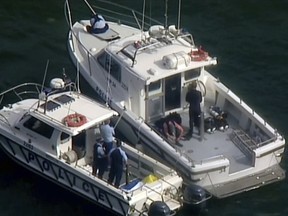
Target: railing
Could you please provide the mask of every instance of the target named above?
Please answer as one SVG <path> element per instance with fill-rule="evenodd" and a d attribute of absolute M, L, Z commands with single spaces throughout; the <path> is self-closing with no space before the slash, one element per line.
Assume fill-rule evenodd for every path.
<path fill-rule="evenodd" d="M 146 30 L 152 25 L 163 25 L 163 23 L 159 22 L 159 21 L 148 16 L 143 15 L 143 13 L 136 11 L 131 8 L 115 3 L 109 1 L 101 0 L 95 0 L 93 5 L 89 5 L 89 10 L 91 10 L 86 13 L 89 17 L 91 14 L 91 12 L 103 15 L 105 19 L 114 22 L 128 25 L 137 28 L 144 30 Z M 66 0 L 64 4 L 64 14 L 66 18 L 66 20 L 69 26 L 70 26 L 70 22 L 69 17 L 71 12 L 70 10 L 72 9 L 69 4 L 68 0 Z M 84 6 L 84 2 L 83 0 L 83 4 Z M 76 12 L 76 9 L 75 11 L 72 12 Z M 95 11 L 93 10 L 96 9 Z"/>
<path fill-rule="evenodd" d="M 223 155 L 216 155 L 218 156 L 214 156 L 200 161 L 199 164 L 204 165 L 202 164 L 209 163 L 210 163 L 214 161 L 224 160 L 227 158 Z"/>
<path fill-rule="evenodd" d="M 121 49 L 121 50 L 117 52 L 117 54 L 120 52 L 124 54 L 127 57 L 132 60 L 132 64 L 131 67 L 133 67 L 136 61 L 136 57 L 138 53 L 149 48 L 154 48 L 167 45 L 168 44 L 172 43 L 173 40 L 176 40 L 181 41 L 178 39 L 182 38 L 187 42 L 190 44 L 191 48 L 195 46 L 193 38 L 191 34 L 187 33 L 180 32 L 176 35 L 173 34 L 168 31 L 170 30 L 163 30 L 163 34 L 162 34 L 158 37 L 149 36 L 149 37 L 143 40 L 136 42 L 136 44 L 129 44 Z M 127 51 L 126 48 L 133 46 L 134 52 L 135 53 Z"/>
<path fill-rule="evenodd" d="M 38 98 L 40 92 L 43 87 L 39 84 L 35 83 L 24 83 L 19 85 L 18 85 L 7 90 L 1 93 L 0 94 L 0 103 L 1 105 L 3 101 L 5 96 L 7 96 L 8 94 L 14 94 L 19 101 L 23 100 L 25 95 L 28 96 L 34 95 L 34 98 Z M 9 96 L 9 102 L 11 99 L 10 95 Z"/>
<path fill-rule="evenodd" d="M 116 3 L 110 2 L 103 0 L 96 0 L 97 5 L 91 5 L 97 10 L 97 14 L 103 15 L 107 21 L 110 21 L 127 25 L 138 29 L 142 31 L 146 31 L 153 25 L 163 26 L 163 30 L 160 30 L 164 33 L 159 37 L 149 36 L 147 41 L 146 39 L 141 41 L 141 46 L 135 47 L 135 51 L 131 54 L 125 49 L 129 46 L 134 44 L 130 44 L 123 48 L 119 51 L 117 53 L 121 52 L 122 53 L 132 60 L 132 67 L 134 66 L 137 53 L 150 47 L 155 46 L 161 44 L 166 44 L 170 42 L 177 39 L 182 38 L 187 42 L 193 47 L 195 46 L 194 42 L 193 37 L 190 33 L 177 30 L 177 35 L 171 32 L 160 22 L 130 8 L 120 5 Z M 71 31 L 73 24 L 71 18 L 71 8 L 67 0 L 66 0 L 64 5 L 65 9 L 65 13 L 66 21 Z M 89 55 L 89 51 L 83 46 L 75 34 L 73 33 L 78 42 Z M 108 8 L 114 8 L 114 10 L 106 9 Z M 90 10 L 93 8 L 89 5 Z M 141 19 L 137 17 L 137 15 L 141 17 Z M 133 19 L 136 22 L 132 22 Z M 142 24 L 140 27 L 140 22 Z M 103 6 L 99 5 L 103 4 Z"/>
<path fill-rule="evenodd" d="M 18 85 L 11 88 L 1 93 L 0 94 L 0 102 L 1 108 L 5 106 L 10 107 L 12 106 L 10 105 L 14 103 L 17 101 L 18 103 L 19 99 L 21 101 L 26 98 L 37 98 L 39 97 L 40 89 L 43 88 L 40 84 L 34 83 L 24 83 L 19 85 Z M 5 116 L 1 114 L 0 117 L 0 121 L 1 121 L 9 126 L 11 129 L 12 131 L 12 128 L 8 120 Z M 5 104 L 2 103 L 6 102 L 5 103 Z"/>

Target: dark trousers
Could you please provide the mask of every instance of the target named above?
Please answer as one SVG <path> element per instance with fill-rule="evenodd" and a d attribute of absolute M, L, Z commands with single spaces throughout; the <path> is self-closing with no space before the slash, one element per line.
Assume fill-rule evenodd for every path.
<path fill-rule="evenodd" d="M 93 175 L 95 176 L 97 172 L 98 169 L 98 176 L 101 180 L 103 177 L 103 175 L 107 168 L 107 158 L 99 158 L 95 161 L 93 161 L 92 172 Z"/>
<path fill-rule="evenodd" d="M 103 146 L 105 150 L 105 154 L 107 154 L 107 156 L 113 147 L 113 142 L 104 142 Z"/>
<path fill-rule="evenodd" d="M 189 134 L 191 134 L 192 136 L 193 132 L 193 126 L 198 127 L 196 128 L 200 128 L 200 114 L 202 113 L 196 112 L 195 112 L 191 109 L 189 109 L 189 128 L 190 126 Z"/>
<path fill-rule="evenodd" d="M 114 167 L 112 166 L 110 170 L 108 181 L 109 184 L 112 184 L 115 178 L 115 182 L 114 185 L 117 189 L 119 187 L 123 172 L 123 168 L 122 166 Z"/>

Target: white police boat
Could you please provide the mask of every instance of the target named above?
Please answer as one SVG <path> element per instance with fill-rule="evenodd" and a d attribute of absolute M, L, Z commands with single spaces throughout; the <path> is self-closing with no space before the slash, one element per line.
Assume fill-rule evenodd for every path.
<path fill-rule="evenodd" d="M 1 108 L 0 113 L 0 146 L 9 157 L 26 168 L 55 183 L 119 215 L 173 215 L 182 205 L 182 178 L 173 170 L 139 151 L 124 143 L 122 147 L 128 157 L 128 168 L 119 188 L 113 186 L 107 183 L 108 170 L 102 180 L 92 174 L 93 147 L 100 135 L 99 127 L 103 121 L 117 114 L 115 111 L 81 94 L 72 82 L 67 82 L 59 78 L 51 79 L 51 87 L 47 88 L 35 83 L 24 83 L 0 93 Z"/>
<path fill-rule="evenodd" d="M 144 151 L 178 171 L 188 185 L 197 185 L 218 198 L 223 198 L 254 189 L 281 180 L 285 178 L 285 172 L 280 165 L 285 146 L 285 140 L 278 130 L 272 126 L 230 89 L 218 79 L 208 72 L 207 68 L 217 64 L 216 58 L 210 57 L 208 53 L 194 43 L 193 36 L 188 32 L 181 29 L 179 20 L 177 26 L 164 24 L 152 24 L 154 20 L 148 18 L 141 13 L 140 15 L 133 10 L 129 11 L 131 15 L 123 14 L 126 8 L 122 7 L 113 11 L 117 5 L 103 0 L 99 1 L 94 1 L 92 6 L 85 0 L 84 2 L 90 10 L 85 18 L 73 21 L 71 17 L 77 17 L 72 13 L 77 5 L 78 12 L 80 6 L 73 1 L 64 3 L 68 11 L 66 15 L 70 29 L 68 36 L 68 46 L 69 54 L 82 75 L 100 96 L 114 109 L 121 113 L 122 119 L 119 123 L 119 129 L 126 136 L 132 145 L 141 144 Z M 180 141 L 180 145 L 171 144 L 158 130 L 156 122 L 171 113 L 180 114 L 185 132 L 189 129 L 189 121 L 188 107 L 185 98 L 189 84 L 194 81 L 198 83 L 198 88 L 202 93 L 203 99 L 201 105 L 202 109 L 201 126 L 198 133 L 193 134 L 192 138 Z M 91 13 L 97 13 L 102 15 L 110 28 L 105 33 L 99 34 L 92 34 L 88 32 L 86 27 L 90 25 L 89 18 Z M 131 22 L 134 18 L 136 28 Z M 124 18 L 129 18 L 129 22 L 125 22 Z"/>

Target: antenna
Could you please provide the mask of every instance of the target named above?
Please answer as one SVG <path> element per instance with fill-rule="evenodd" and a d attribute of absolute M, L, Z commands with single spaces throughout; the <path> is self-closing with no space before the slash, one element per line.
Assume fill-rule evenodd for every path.
<path fill-rule="evenodd" d="M 145 14 L 146 0 L 143 1 L 143 5 L 142 18 L 142 25 L 141 30 L 143 33 L 144 28 L 144 24 Z"/>
<path fill-rule="evenodd" d="M 48 58 L 46 65 L 43 79 L 42 84 L 41 92 L 42 92 L 44 88 L 44 84 L 46 79 L 46 76 L 48 68 L 49 63 L 49 59 Z"/>
<path fill-rule="evenodd" d="M 43 79 L 41 89 L 41 91 L 39 95 L 38 101 L 38 105 L 37 109 L 40 105 L 40 100 L 41 100 L 45 99 L 46 101 L 46 95 L 43 91 L 44 87 L 45 79 L 46 81 L 46 76 L 48 68 L 49 62 L 49 58 L 46 63 L 46 65 Z M 46 102 L 45 101 L 44 111 L 44 115 L 46 112 Z"/>
<path fill-rule="evenodd" d="M 165 26 L 163 27 L 167 28 L 168 24 L 168 13 L 167 15 L 168 7 L 168 0 L 165 0 L 165 15 L 164 13 L 165 19 Z"/>
<path fill-rule="evenodd" d="M 178 9 L 178 19 L 177 28 L 179 31 L 180 26 L 180 22 L 181 12 L 181 0 L 177 1 L 179 2 Z"/>

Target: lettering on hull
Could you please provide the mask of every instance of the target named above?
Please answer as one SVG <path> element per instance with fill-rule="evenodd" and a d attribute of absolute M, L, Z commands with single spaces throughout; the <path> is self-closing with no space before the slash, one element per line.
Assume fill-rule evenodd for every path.
<path fill-rule="evenodd" d="M 32 148 L 25 145 L 23 146 L 19 145 L 11 140 L 6 139 L 5 143 L 2 140 L 0 144 L 5 145 L 3 149 L 7 153 L 23 165 L 33 169 L 36 172 L 56 182 L 62 186 L 79 194 L 97 203 L 121 214 L 126 215 L 128 211 L 129 207 L 128 201 L 119 198 L 116 194 L 112 194 L 103 189 L 105 186 L 82 174 L 78 175 L 74 173 L 73 169 L 67 165 L 58 161 L 54 158 L 49 155 L 46 155 L 46 158 L 39 155 L 31 151 Z"/>

